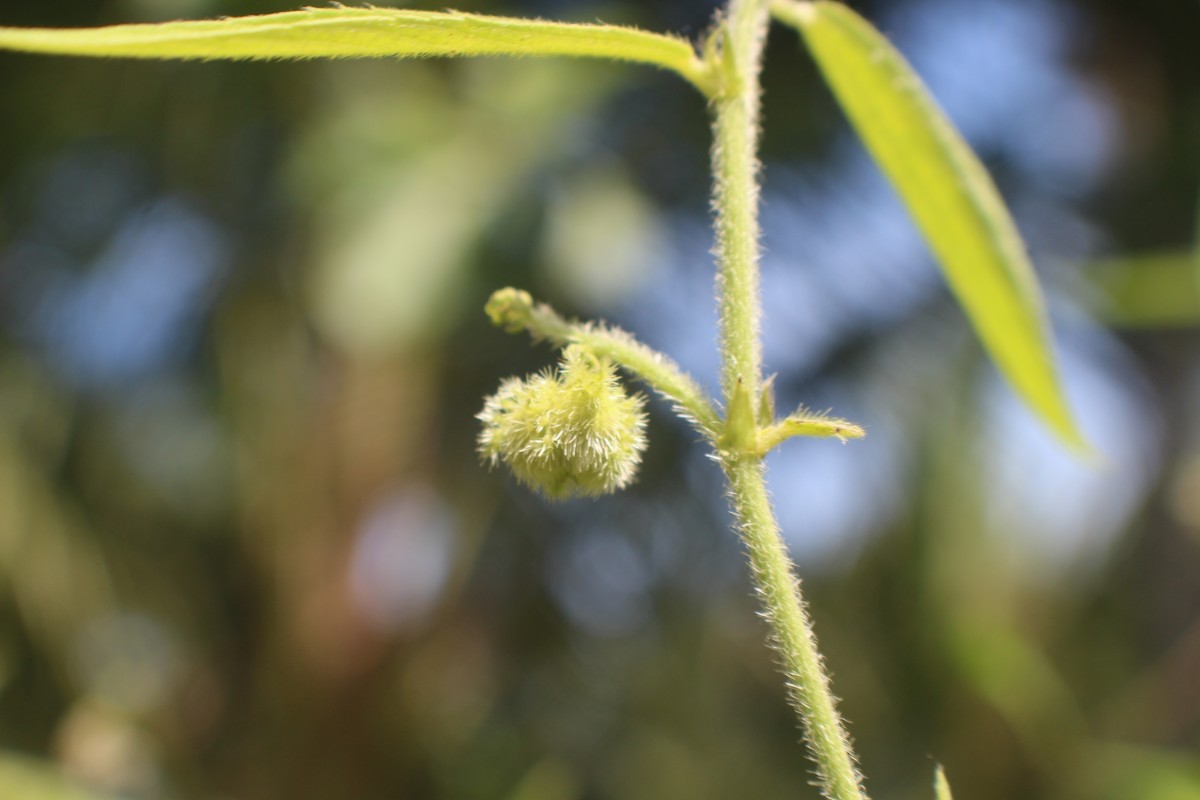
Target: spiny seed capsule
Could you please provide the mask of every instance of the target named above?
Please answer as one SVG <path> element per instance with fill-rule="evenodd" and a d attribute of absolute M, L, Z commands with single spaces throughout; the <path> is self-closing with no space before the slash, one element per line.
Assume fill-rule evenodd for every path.
<path fill-rule="evenodd" d="M 558 368 L 522 379 L 511 378 L 502 383 L 497 393 L 487 399 L 483 410 L 478 416 L 484 425 L 479 438 L 479 453 L 492 464 L 502 460 L 519 481 L 557 501 L 574 495 L 595 496 L 625 488 L 634 478 L 646 445 L 644 396 L 627 394 L 620 383 L 613 364 L 573 345 L 565 348 Z"/>

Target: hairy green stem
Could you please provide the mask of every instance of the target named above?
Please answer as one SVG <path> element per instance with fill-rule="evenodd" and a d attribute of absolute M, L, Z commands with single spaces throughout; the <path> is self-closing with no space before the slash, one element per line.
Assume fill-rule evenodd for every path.
<path fill-rule="evenodd" d="M 665 356 L 639 342 L 630 334 L 620 329 L 566 320 L 545 303 L 535 303 L 527 292 L 510 287 L 494 292 L 484 309 L 494 323 L 512 332 L 526 330 L 537 339 L 544 339 L 557 345 L 578 344 L 598 356 L 607 358 L 638 378 L 672 402 L 680 413 L 694 422 L 710 440 L 715 441 L 721 432 L 722 422 L 712 403 L 694 379 Z"/>
<path fill-rule="evenodd" d="M 761 89 L 759 75 L 769 7 L 765 0 L 731 0 L 724 28 L 721 91 L 712 103 L 715 115 L 713 153 L 721 326 L 722 382 L 728 417 L 719 445 L 741 535 L 747 549 L 755 581 L 788 682 L 789 696 L 799 717 L 814 760 L 823 793 L 829 800 L 866 800 L 849 741 L 835 703 L 796 578 L 770 504 L 759 446 L 759 425 L 750 409 L 760 405 L 761 373 L 758 204 L 757 159 Z"/>
<path fill-rule="evenodd" d="M 742 537 L 746 545 L 756 585 L 788 682 L 789 698 L 802 722 L 805 737 L 815 762 L 823 794 L 832 800 L 866 800 L 848 736 L 836 707 L 836 703 L 794 572 L 770 504 L 762 461 L 759 457 L 748 456 L 726 461 L 725 468 Z"/>
<path fill-rule="evenodd" d="M 727 406 L 740 386 L 756 403 L 761 381 L 761 349 L 759 341 L 759 299 L 758 262 L 759 246 L 757 162 L 761 56 L 769 17 L 766 4 L 757 0 L 732 0 L 724 27 L 721 91 L 712 103 L 715 112 L 713 160 L 718 258 L 722 357 L 722 385 Z"/>

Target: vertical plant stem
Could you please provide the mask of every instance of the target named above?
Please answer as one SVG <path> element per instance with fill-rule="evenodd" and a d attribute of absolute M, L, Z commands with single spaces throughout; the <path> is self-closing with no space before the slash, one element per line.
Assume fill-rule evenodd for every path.
<path fill-rule="evenodd" d="M 757 442 L 756 424 L 735 411 L 749 400 L 757 408 L 761 384 L 758 203 L 757 158 L 761 91 L 759 75 L 768 19 L 766 0 L 731 0 L 725 24 L 721 70 L 723 84 L 712 104 L 715 112 L 713 158 L 719 268 L 718 286 L 721 324 L 722 384 L 728 414 L 723 462 L 742 538 L 748 551 L 753 574 L 788 682 L 789 697 L 799 717 L 816 766 L 823 793 L 831 800 L 865 800 L 848 737 L 838 713 L 797 581 L 769 501 L 762 458 L 748 446 Z M 750 424 L 749 432 L 736 430 Z"/>
<path fill-rule="evenodd" d="M 747 548 L 755 582 L 788 682 L 789 698 L 801 721 L 806 739 L 816 765 L 823 794 L 831 800 L 866 800 L 847 733 L 841 720 L 796 578 L 770 504 L 761 458 L 748 456 L 727 463 L 725 468 L 742 537 Z"/>
<path fill-rule="evenodd" d="M 722 360 L 722 386 L 728 407 L 740 381 L 751 398 L 758 398 L 761 364 L 758 259 L 759 248 L 757 158 L 761 88 L 759 80 L 762 53 L 769 17 L 767 3 L 760 0 L 732 0 L 729 8 L 722 57 L 722 88 L 714 102 L 715 115 L 713 160 L 718 254 Z"/>

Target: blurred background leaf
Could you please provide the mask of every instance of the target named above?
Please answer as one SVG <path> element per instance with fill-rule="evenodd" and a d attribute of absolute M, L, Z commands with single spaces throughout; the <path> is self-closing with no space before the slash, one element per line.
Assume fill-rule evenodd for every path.
<path fill-rule="evenodd" d="M 80 788 L 58 775 L 53 766 L 31 759 L 8 755 L 0 757 L 0 790 L 5 796 L 30 800 L 104 800 L 103 796 Z"/>

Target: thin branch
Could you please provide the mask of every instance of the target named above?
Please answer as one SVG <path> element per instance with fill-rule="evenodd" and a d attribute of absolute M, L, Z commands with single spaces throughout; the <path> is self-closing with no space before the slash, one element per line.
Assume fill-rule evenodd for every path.
<path fill-rule="evenodd" d="M 544 339 L 556 345 L 579 344 L 597 356 L 606 357 L 645 383 L 672 402 L 681 414 L 695 423 L 710 440 L 715 440 L 720 434 L 723 424 L 712 403 L 698 383 L 666 356 L 639 342 L 630 334 L 618 328 L 566 320 L 545 303 L 535 303 L 527 292 L 510 287 L 494 292 L 484 309 L 494 323 L 513 333 L 526 330 L 536 339 Z"/>

